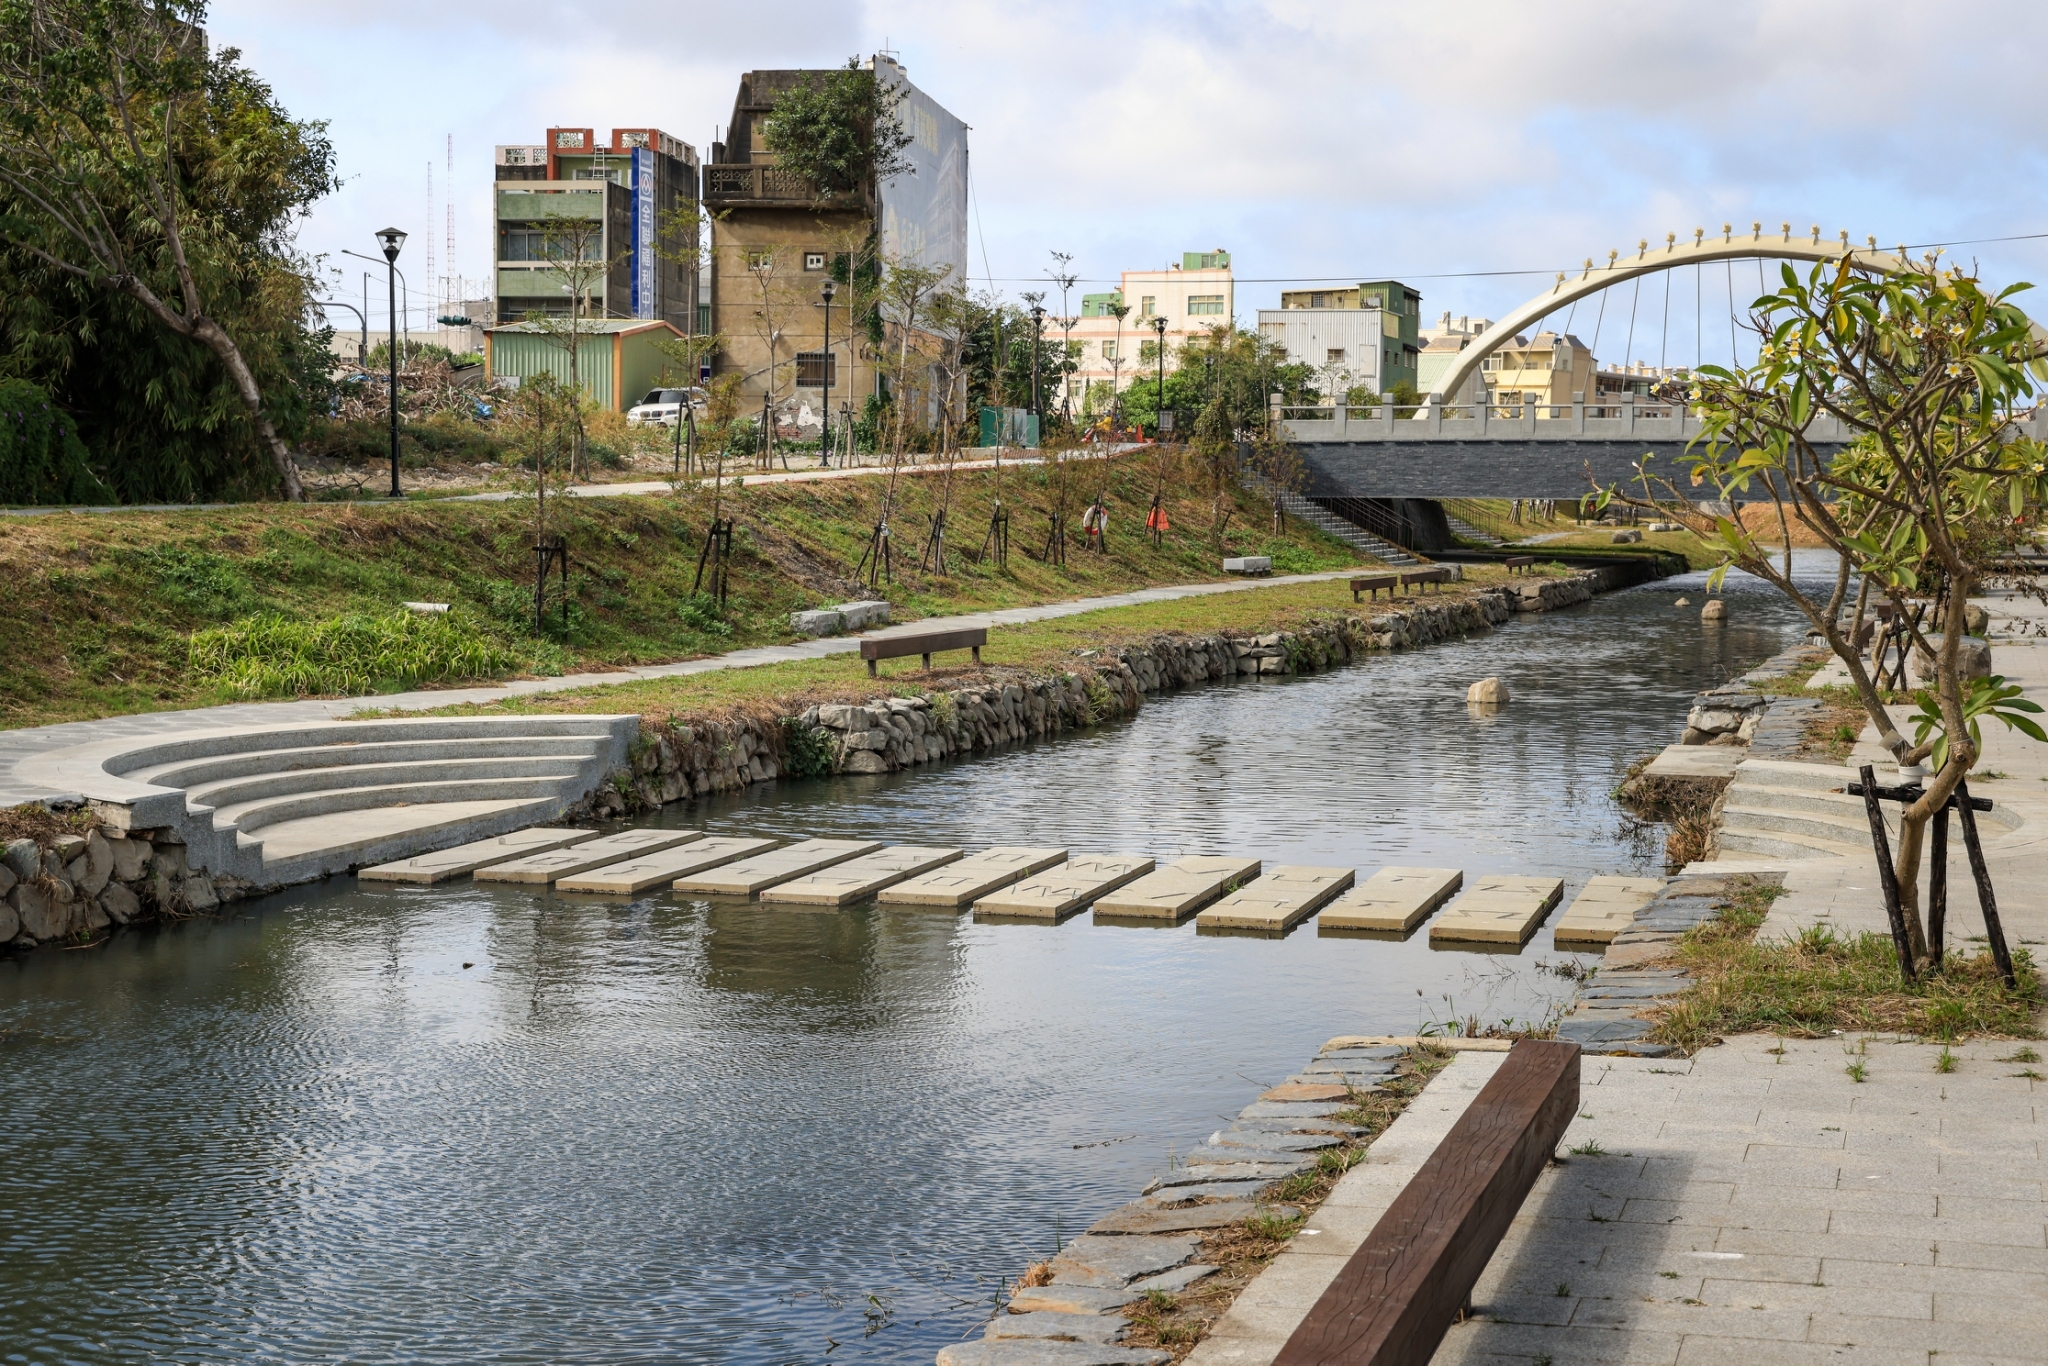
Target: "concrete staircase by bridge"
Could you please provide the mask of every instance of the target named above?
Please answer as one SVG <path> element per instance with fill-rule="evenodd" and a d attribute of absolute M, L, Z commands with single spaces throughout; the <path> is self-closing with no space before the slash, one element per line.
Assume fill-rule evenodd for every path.
<path fill-rule="evenodd" d="M 1504 540 L 1446 511 L 1446 519 L 1454 535 L 1461 540 L 1488 548 L 1500 548 L 1507 544 Z"/>
<path fill-rule="evenodd" d="M 1287 515 L 1307 523 L 1369 556 L 1389 565 L 1414 566 L 1425 563 L 1421 558 L 1287 489 L 1277 487 L 1254 473 L 1247 471 L 1244 478 L 1267 496 L 1276 500 Z"/>

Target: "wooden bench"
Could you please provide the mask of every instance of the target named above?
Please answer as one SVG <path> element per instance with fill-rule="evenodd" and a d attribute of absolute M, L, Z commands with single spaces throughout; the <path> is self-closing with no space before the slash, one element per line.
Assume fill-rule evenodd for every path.
<path fill-rule="evenodd" d="M 1355 603 L 1360 600 L 1359 596 L 1361 592 L 1369 592 L 1376 601 L 1378 591 L 1385 588 L 1391 599 L 1399 582 L 1398 576 L 1393 575 L 1383 575 L 1352 578 L 1349 584 Z"/>
<path fill-rule="evenodd" d="M 1440 593 L 1442 584 L 1451 581 L 1451 574 L 1449 570 L 1441 568 L 1408 572 L 1400 574 L 1400 583 L 1404 592 L 1411 586 L 1435 585 Z"/>
<path fill-rule="evenodd" d="M 1536 562 L 1534 556 L 1509 556 L 1503 561 L 1509 575 L 1524 573 Z"/>
<path fill-rule="evenodd" d="M 987 630 L 984 626 L 946 631 L 898 634 L 862 639 L 860 652 L 871 677 L 876 676 L 878 660 L 920 655 L 923 669 L 930 670 L 933 653 L 962 649 L 971 649 L 974 664 L 980 664 L 980 648 L 987 643 Z"/>
<path fill-rule="evenodd" d="M 1425 1366 L 1468 1302 L 1472 1289 L 1580 1106 L 1580 1049 L 1569 1041 L 1525 1040 L 1515 1043 L 1504 1062 L 1345 1264 L 1276 1356 L 1274 1366 Z"/>

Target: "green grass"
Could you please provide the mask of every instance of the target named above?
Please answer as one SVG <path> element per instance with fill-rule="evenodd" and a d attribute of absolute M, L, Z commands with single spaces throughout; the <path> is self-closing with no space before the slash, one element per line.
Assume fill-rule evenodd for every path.
<path fill-rule="evenodd" d="M 269 613 L 193 633 L 190 644 L 193 675 L 242 697 L 259 698 L 313 694 L 361 694 L 402 689 L 435 682 L 483 678 L 534 665 L 534 650 L 519 651 L 482 633 L 466 614 L 420 614 L 404 610 L 378 615 L 361 613 L 307 620 Z"/>

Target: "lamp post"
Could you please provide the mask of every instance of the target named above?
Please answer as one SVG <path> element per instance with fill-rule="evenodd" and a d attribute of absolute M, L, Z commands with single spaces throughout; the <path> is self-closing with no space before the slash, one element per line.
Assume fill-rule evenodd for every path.
<path fill-rule="evenodd" d="M 407 234 L 393 226 L 376 233 L 388 266 L 389 319 L 390 323 L 388 349 L 390 396 L 390 432 L 391 498 L 401 497 L 399 466 L 399 417 L 396 262 Z"/>
<path fill-rule="evenodd" d="M 821 379 L 823 390 L 821 407 L 820 468 L 829 466 L 830 440 L 830 397 L 832 373 L 830 310 L 836 291 L 836 283 L 828 277 L 822 284 L 821 294 L 824 311 L 823 348 Z"/>
<path fill-rule="evenodd" d="M 1156 336 L 1156 345 L 1158 373 L 1157 415 L 1155 423 L 1155 439 L 1164 440 L 1167 424 L 1164 388 L 1164 338 L 1167 322 L 1163 315 L 1153 317 L 1152 321 Z"/>
<path fill-rule="evenodd" d="M 1032 379 L 1032 413 L 1035 420 L 1042 426 L 1042 418 L 1040 388 L 1040 364 L 1042 348 L 1042 323 L 1044 312 L 1042 304 L 1034 303 L 1030 311 L 1033 324 Z"/>

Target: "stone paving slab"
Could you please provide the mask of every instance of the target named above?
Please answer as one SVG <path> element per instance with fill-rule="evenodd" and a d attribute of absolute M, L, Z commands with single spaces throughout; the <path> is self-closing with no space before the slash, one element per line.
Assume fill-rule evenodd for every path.
<path fill-rule="evenodd" d="M 1462 870 L 1396 866 L 1382 868 L 1322 913 L 1318 931 L 1365 930 L 1405 934 L 1410 932 L 1460 889 L 1464 880 Z"/>
<path fill-rule="evenodd" d="M 477 869 L 474 876 L 480 881 L 546 885 L 565 877 L 706 838 L 703 831 L 693 830 L 636 829 L 585 841 L 571 846 Z"/>
<path fill-rule="evenodd" d="M 1229 891 L 1234 885 L 1259 877 L 1261 860 L 1224 856 L 1187 856 L 1094 900 L 1097 919 L 1157 919 L 1177 923 Z"/>
<path fill-rule="evenodd" d="M 637 895 L 651 888 L 672 885 L 676 879 L 723 866 L 774 848 L 774 839 L 715 836 L 564 878 L 555 884 L 558 891 L 624 895 Z"/>
<path fill-rule="evenodd" d="M 1105 855 L 1077 855 L 1064 864 L 1019 881 L 1006 888 L 976 900 L 974 907 L 976 916 L 1056 920 L 1065 914 L 1080 910 L 1104 894 L 1146 875 L 1156 866 L 1152 859 L 1133 856 Z"/>
<path fill-rule="evenodd" d="M 1114 1315 L 1052 1311 L 1029 1311 L 998 1314 L 990 1321 L 983 1335 L 988 1340 L 1056 1338 L 1087 1342 L 1115 1342 L 1121 1340 L 1129 1325 L 1129 1319 Z"/>
<path fill-rule="evenodd" d="M 1089 1343 L 1039 1339 L 989 1341 L 984 1339 L 948 1345 L 937 1353 L 937 1366 L 1168 1366 L 1173 1357 L 1165 1351 L 1124 1347 L 1109 1343 Z"/>
<path fill-rule="evenodd" d="M 883 849 L 881 841 L 841 839 L 809 839 L 714 869 L 677 879 L 673 886 L 678 891 L 710 895 L 748 896 L 817 871 Z"/>
<path fill-rule="evenodd" d="M 1482 874 L 1471 888 L 1430 925 L 1430 942 L 1522 944 L 1528 940 L 1562 896 L 1563 882 L 1561 878 L 1504 874 Z"/>
<path fill-rule="evenodd" d="M 1101 1235 L 1085 1234 L 1070 1241 L 1050 1262 L 1054 1284 L 1073 1284 L 1113 1288 L 1168 1269 L 1187 1261 L 1200 1245 L 1198 1236 Z"/>
<path fill-rule="evenodd" d="M 933 905 L 957 909 L 971 904 L 979 898 L 1061 863 L 1068 857 L 1067 849 L 998 846 L 973 854 L 938 870 L 914 877 L 882 891 L 878 899 L 885 904 Z"/>
<path fill-rule="evenodd" d="M 592 830 L 545 827 L 537 827 L 359 870 L 356 875 L 360 880 L 431 884 L 468 874 L 486 866 L 557 849 L 595 838 L 598 832 Z"/>
<path fill-rule="evenodd" d="M 1665 884 L 1662 879 L 1602 875 L 1591 878 L 1552 929 L 1556 943 L 1607 944 L 1634 923 L 1636 913 L 1649 905 Z"/>
<path fill-rule="evenodd" d="M 1165 1210 L 1133 1202 L 1118 1208 L 1089 1226 L 1085 1232 L 1099 1234 L 1160 1234 L 1226 1227 L 1263 1212 L 1282 1219 L 1298 1216 L 1299 1209 L 1283 1205 L 1266 1205 L 1239 1200 Z"/>
<path fill-rule="evenodd" d="M 884 848 L 763 890 L 760 895 L 763 903 L 797 903 L 842 906 L 861 901 L 892 885 L 962 859 L 962 849 L 906 845 Z"/>
<path fill-rule="evenodd" d="M 1286 865 L 1266 871 L 1253 882 L 1230 893 L 1197 914 L 1197 930 L 1232 929 L 1282 934 L 1353 886 L 1356 871 L 1346 868 Z"/>

